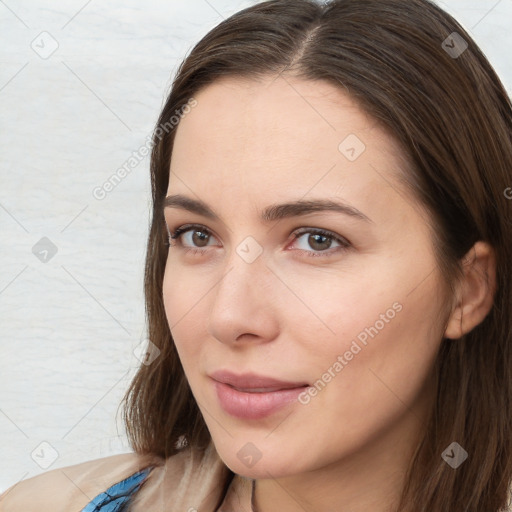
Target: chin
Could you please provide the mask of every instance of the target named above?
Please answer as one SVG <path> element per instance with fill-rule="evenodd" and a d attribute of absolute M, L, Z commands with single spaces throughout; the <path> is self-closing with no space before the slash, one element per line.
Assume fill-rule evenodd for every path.
<path fill-rule="evenodd" d="M 262 443 L 257 444 L 250 441 L 235 441 L 231 438 L 225 441 L 227 446 L 219 447 L 216 445 L 217 452 L 224 463 L 231 471 L 246 478 L 259 479 L 277 478 L 284 477 L 297 472 L 297 462 L 294 449 L 290 449 L 288 458 L 282 450 L 278 452 Z M 286 449 L 286 447 L 282 446 L 280 447 Z"/>
<path fill-rule="evenodd" d="M 276 466 L 272 460 L 263 461 L 263 458 L 253 466 L 249 467 L 239 461 L 236 457 L 224 462 L 229 469 L 235 473 L 246 478 L 257 479 L 282 478 L 288 476 L 296 471 L 291 464 L 287 464 L 287 468 L 282 467 L 282 461 L 278 464 Z"/>

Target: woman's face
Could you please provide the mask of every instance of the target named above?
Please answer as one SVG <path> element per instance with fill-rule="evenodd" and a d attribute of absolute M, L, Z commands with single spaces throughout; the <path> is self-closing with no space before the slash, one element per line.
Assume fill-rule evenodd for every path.
<path fill-rule="evenodd" d="M 433 395 L 432 366 L 443 335 L 443 287 L 435 261 L 426 215 L 395 178 L 406 163 L 398 145 L 377 123 L 363 113 L 342 90 L 327 83 L 280 77 L 258 82 L 225 77 L 196 94 L 197 105 L 181 119 L 174 144 L 167 195 L 185 197 L 189 203 L 173 199 L 165 209 L 166 223 L 172 234 L 183 225 L 194 225 L 171 242 L 163 284 L 166 315 L 185 372 L 220 457 L 236 473 L 254 478 L 279 477 L 323 468 L 333 463 L 387 460 L 391 469 L 397 457 L 409 458 Z M 230 381 L 238 390 L 211 378 L 223 369 L 247 380 Z M 288 384 L 257 381 L 256 375 L 284 381 Z M 342 205 L 335 209 L 313 204 L 318 201 Z M 203 210 L 186 207 L 201 202 Z"/>

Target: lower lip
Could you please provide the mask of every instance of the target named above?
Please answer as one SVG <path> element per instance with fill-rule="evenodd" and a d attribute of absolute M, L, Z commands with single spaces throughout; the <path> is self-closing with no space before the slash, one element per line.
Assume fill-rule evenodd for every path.
<path fill-rule="evenodd" d="M 236 417 L 246 419 L 259 419 L 270 415 L 288 404 L 298 401 L 298 397 L 308 386 L 277 391 L 258 393 L 254 392 L 252 393 L 239 391 L 226 384 L 215 381 L 216 392 L 220 402 L 221 407 L 229 414 Z"/>

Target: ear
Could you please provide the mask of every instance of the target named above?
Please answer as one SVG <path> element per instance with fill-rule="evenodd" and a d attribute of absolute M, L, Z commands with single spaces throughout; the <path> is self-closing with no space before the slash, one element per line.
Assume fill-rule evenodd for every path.
<path fill-rule="evenodd" d="M 494 250 L 487 242 L 477 241 L 462 260 L 464 276 L 457 286 L 457 292 L 454 298 L 454 305 L 445 330 L 444 337 L 454 339 L 460 338 L 482 322 L 489 312 L 493 304 L 496 285 L 496 263 Z"/>

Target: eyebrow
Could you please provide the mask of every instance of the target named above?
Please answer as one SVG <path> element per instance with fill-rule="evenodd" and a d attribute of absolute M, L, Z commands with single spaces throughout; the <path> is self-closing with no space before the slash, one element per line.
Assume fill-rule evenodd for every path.
<path fill-rule="evenodd" d="M 331 211 L 338 212 L 369 223 L 375 223 L 371 219 L 357 209 L 347 204 L 340 202 L 336 202 L 329 200 L 316 199 L 314 200 L 301 200 L 272 205 L 266 208 L 261 215 L 261 220 L 265 222 L 270 222 L 282 219 L 296 216 L 305 215 L 316 212 Z M 177 208 L 186 210 L 216 221 L 221 221 L 220 217 L 203 201 L 187 197 L 183 195 L 178 194 L 165 197 L 164 201 L 163 208 Z"/>

